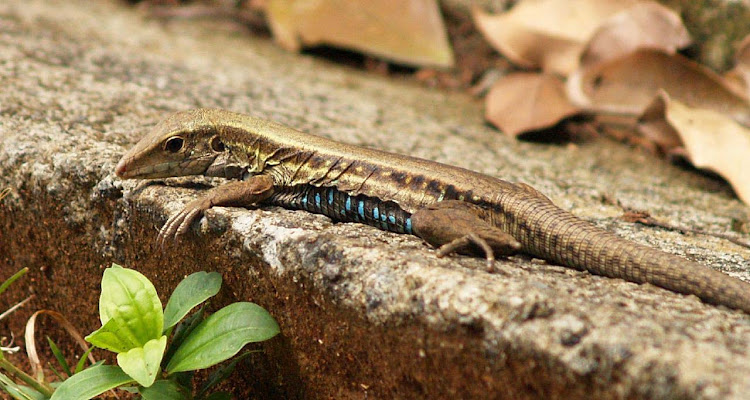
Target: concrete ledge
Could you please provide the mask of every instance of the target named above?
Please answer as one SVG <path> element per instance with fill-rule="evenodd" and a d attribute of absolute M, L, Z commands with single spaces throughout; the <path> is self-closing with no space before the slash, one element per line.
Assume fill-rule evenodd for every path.
<path fill-rule="evenodd" d="M 279 320 L 283 335 L 262 347 L 266 354 L 255 357 L 232 384 L 237 398 L 450 398 L 745 398 L 750 391 L 750 317 L 653 287 L 594 276 L 518 256 L 503 262 L 501 273 L 484 273 L 482 260 L 463 257 L 439 258 L 415 237 L 392 234 L 356 224 L 334 224 L 323 216 L 271 207 L 252 209 L 214 208 L 182 241 L 160 250 L 154 236 L 167 217 L 213 182 L 187 179 L 151 183 L 120 181 L 113 176 L 114 162 L 153 124 L 172 111 L 201 106 L 221 107 L 262 116 L 344 141 L 431 158 L 513 180 L 529 182 L 578 215 L 629 238 L 688 257 L 750 281 L 750 251 L 724 241 L 636 226 L 617 220 L 620 210 L 600 200 L 605 194 L 664 219 L 724 232 L 733 220 L 748 223 L 748 208 L 736 201 L 724 184 L 671 166 L 605 140 L 564 147 L 513 142 L 483 125 L 480 105 L 462 96 L 436 93 L 380 79 L 280 51 L 264 40 L 222 31 L 217 24 L 161 23 L 145 20 L 118 2 L 55 2 L 11 0 L 0 6 L 0 188 L 11 187 L 12 194 L 0 203 L 0 271 L 3 277 L 25 265 L 32 269 L 29 289 L 39 294 L 35 306 L 63 311 L 84 331 L 96 328 L 100 271 L 114 261 L 140 270 L 155 282 L 160 293 L 168 293 L 182 277 L 196 270 L 217 270 L 226 282 L 215 306 L 244 299 L 261 304 Z M 21 315 L 10 326 L 19 338 Z"/>

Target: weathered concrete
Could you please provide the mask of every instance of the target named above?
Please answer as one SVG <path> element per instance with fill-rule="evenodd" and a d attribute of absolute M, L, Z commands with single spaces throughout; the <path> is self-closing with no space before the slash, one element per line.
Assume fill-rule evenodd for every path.
<path fill-rule="evenodd" d="M 415 237 L 391 234 L 355 224 L 333 224 L 326 217 L 269 207 L 253 210 L 220 208 L 211 211 L 183 241 L 162 251 L 154 245 L 157 228 L 202 188 L 185 180 L 170 181 L 170 186 L 119 181 L 111 172 L 120 155 L 153 124 L 170 112 L 198 106 L 221 107 L 262 116 L 347 142 L 407 153 L 530 183 L 576 214 L 629 238 L 687 256 L 745 280 L 750 280 L 750 251 L 720 239 L 679 234 L 618 221 L 619 208 L 601 200 L 605 195 L 666 220 L 720 232 L 748 222 L 748 208 L 737 201 L 725 184 L 672 166 L 607 140 L 564 146 L 513 142 L 483 124 L 480 105 L 462 96 L 441 94 L 377 78 L 275 48 L 267 39 L 250 37 L 211 23 L 162 23 L 144 19 L 121 3 L 74 1 L 54 2 L 7 0 L 0 7 L 0 186 L 14 190 L 0 205 L 0 273 L 5 276 L 25 265 L 33 270 L 27 286 L 38 294 L 35 306 L 62 310 L 85 332 L 96 328 L 98 285 L 102 269 L 114 261 L 142 271 L 166 294 L 184 275 L 197 270 L 217 270 L 225 276 L 225 288 L 216 303 L 250 299 L 269 309 L 280 322 L 283 335 L 265 346 L 267 358 L 258 357 L 234 384 L 238 397 L 375 398 L 674 398 L 741 399 L 750 394 L 750 317 L 660 289 L 590 275 L 516 256 L 502 263 L 501 273 L 484 273 L 482 260 L 463 257 L 438 258 Z M 22 322 L 20 314 L 12 323 L 15 330 Z"/>

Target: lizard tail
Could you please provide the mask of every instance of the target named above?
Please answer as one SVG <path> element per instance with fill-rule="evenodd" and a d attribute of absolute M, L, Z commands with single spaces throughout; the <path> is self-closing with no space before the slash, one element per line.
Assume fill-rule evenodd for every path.
<path fill-rule="evenodd" d="M 678 293 L 695 295 L 707 303 L 726 306 L 750 314 L 750 284 L 684 258 L 629 241 L 595 226 L 556 206 L 545 198 L 532 199 L 525 196 L 522 202 L 512 198 L 512 215 L 504 214 L 503 228 L 521 243 L 523 252 L 576 269 L 589 271 L 594 274 L 623 279 L 638 283 L 649 283 Z"/>

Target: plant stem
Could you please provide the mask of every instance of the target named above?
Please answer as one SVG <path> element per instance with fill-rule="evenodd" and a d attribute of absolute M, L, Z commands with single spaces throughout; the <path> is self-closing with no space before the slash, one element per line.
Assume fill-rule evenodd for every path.
<path fill-rule="evenodd" d="M 46 384 L 38 382 L 32 378 L 32 377 L 16 367 L 6 359 L 3 356 L 0 360 L 0 367 L 30 386 L 37 391 L 48 397 L 51 397 L 54 391 L 51 387 Z"/>

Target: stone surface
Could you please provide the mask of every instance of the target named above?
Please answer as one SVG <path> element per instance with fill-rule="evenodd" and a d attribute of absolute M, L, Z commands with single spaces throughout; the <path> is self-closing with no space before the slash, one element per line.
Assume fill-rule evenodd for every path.
<path fill-rule="evenodd" d="M 117 159 L 151 126 L 170 112 L 195 107 L 220 107 L 253 114 L 347 142 L 429 158 L 535 186 L 562 207 L 633 240 L 688 257 L 750 282 L 750 251 L 724 240 L 633 225 L 617 219 L 622 210 L 605 197 L 648 212 L 662 220 L 721 233 L 748 224 L 748 208 L 737 201 L 727 185 L 605 140 L 562 146 L 515 142 L 483 124 L 481 105 L 468 97 L 440 93 L 376 77 L 278 49 L 268 40 L 212 22 L 163 22 L 147 19 L 121 2 L 7 0 L 0 7 L 0 187 L 13 190 L 0 204 L 0 272 L 4 277 L 25 265 L 32 270 L 25 289 L 37 294 L 34 307 L 59 309 L 86 333 L 96 328 L 98 287 L 102 269 L 114 261 L 139 270 L 155 282 L 160 293 L 169 293 L 183 276 L 198 270 L 218 270 L 226 283 L 214 306 L 244 299 L 264 306 L 279 320 L 283 335 L 262 346 L 266 354 L 255 356 L 230 387 L 239 398 L 366 398 L 675 398 L 742 399 L 750 392 L 750 317 L 654 287 L 594 276 L 518 256 L 502 262 L 500 273 L 483 272 L 484 261 L 460 256 L 440 259 L 416 237 L 387 233 L 356 224 L 335 224 L 323 216 L 271 207 L 211 210 L 181 242 L 160 249 L 154 244 L 157 230 L 169 216 L 212 182 L 185 178 L 151 183 L 118 180 L 112 172 Z M 10 325 L 18 339 L 23 314 L 17 314 Z"/>

